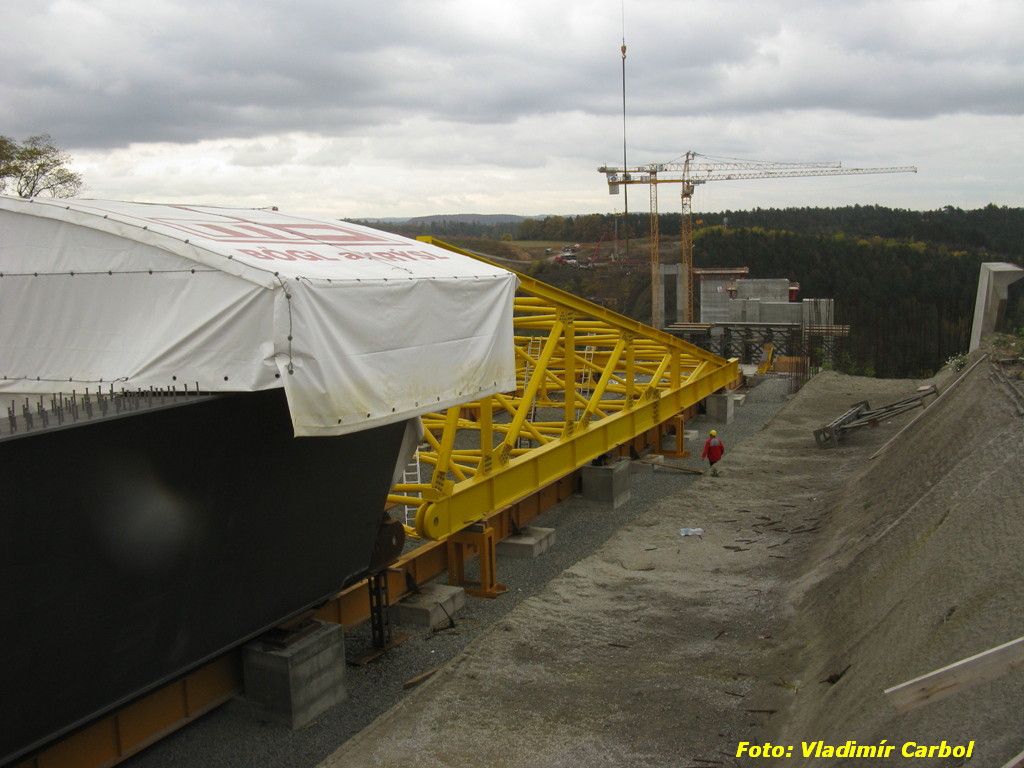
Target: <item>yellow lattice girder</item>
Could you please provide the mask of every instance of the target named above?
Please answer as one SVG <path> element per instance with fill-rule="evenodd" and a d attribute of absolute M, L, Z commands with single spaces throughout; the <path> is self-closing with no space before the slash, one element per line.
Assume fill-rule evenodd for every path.
<path fill-rule="evenodd" d="M 412 534 L 441 540 L 504 507 L 514 503 L 663 422 L 738 379 L 738 360 L 726 360 L 677 338 L 518 272 L 520 284 L 513 308 L 518 382 L 516 390 L 423 416 L 425 439 L 419 450 L 419 464 L 429 470 L 430 477 L 394 485 L 388 501 L 415 509 L 414 525 L 407 526 Z M 488 259 L 427 236 L 423 240 L 491 264 Z"/>

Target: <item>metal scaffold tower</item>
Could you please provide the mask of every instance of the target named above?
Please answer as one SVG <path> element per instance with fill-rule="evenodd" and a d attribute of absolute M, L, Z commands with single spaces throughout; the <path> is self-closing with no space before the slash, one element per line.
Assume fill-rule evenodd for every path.
<path fill-rule="evenodd" d="M 426 475 L 420 483 L 403 482 L 394 486 L 388 503 L 416 508 L 415 523 L 408 532 L 425 538 L 444 539 L 535 492 L 632 439 L 676 417 L 682 411 L 738 379 L 738 360 L 727 360 L 677 338 L 522 274 L 513 312 L 520 382 L 515 390 L 423 416 L 427 448 L 419 451 L 418 459 Z M 425 241 L 486 261 L 483 257 L 425 236 Z"/>

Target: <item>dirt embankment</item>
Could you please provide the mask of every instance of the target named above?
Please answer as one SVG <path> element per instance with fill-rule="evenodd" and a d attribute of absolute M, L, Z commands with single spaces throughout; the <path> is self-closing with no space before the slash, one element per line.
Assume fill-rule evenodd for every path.
<path fill-rule="evenodd" d="M 1014 402 L 981 364 L 965 383 L 933 407 L 877 460 L 868 458 L 918 412 L 860 431 L 834 449 L 817 449 L 810 432 L 859 399 L 878 405 L 904 397 L 920 382 L 852 378 L 832 373 L 817 376 L 763 430 L 726 454 L 720 477 L 678 484 L 592 555 L 555 578 L 542 593 L 523 602 L 437 675 L 337 751 L 324 765 L 528 768 L 586 765 L 595 768 L 761 765 L 764 761 L 735 759 L 738 741 L 774 741 L 796 745 L 794 758 L 770 761 L 781 766 L 798 765 L 800 741 L 977 741 L 973 766 L 998 766 L 1023 747 L 1024 671 L 899 717 L 882 695 L 882 689 L 1024 634 L 1024 590 L 1019 554 L 1024 537 L 1024 430 Z M 704 538 L 679 536 L 682 527 L 704 527 Z M 905 763 L 897 754 L 887 764 Z"/>
<path fill-rule="evenodd" d="M 791 597 L 796 617 L 786 635 L 789 647 L 802 648 L 792 659 L 799 688 L 776 736 L 784 744 L 819 738 L 837 744 L 852 738 L 863 744 L 912 740 L 922 743 L 977 741 L 972 766 L 1000 766 L 1024 747 L 1024 669 L 899 716 L 881 693 L 886 688 L 1024 635 L 1024 427 L 1016 398 L 985 361 L 878 458 L 864 461 L 861 469 L 830 502 L 828 525 L 809 553 L 811 568 L 794 585 Z M 846 669 L 836 683 L 823 682 Z"/>

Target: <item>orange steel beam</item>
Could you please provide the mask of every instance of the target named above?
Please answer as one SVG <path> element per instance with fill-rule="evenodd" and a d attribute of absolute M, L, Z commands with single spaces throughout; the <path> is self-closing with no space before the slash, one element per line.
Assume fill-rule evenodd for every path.
<path fill-rule="evenodd" d="M 449 550 L 445 541 L 431 541 L 420 546 L 399 558 L 387 570 L 389 604 L 395 604 L 411 593 L 411 585 L 422 586 L 440 575 L 449 573 Z M 516 528 L 522 528 L 543 512 L 573 494 L 577 485 L 577 473 L 575 472 L 543 488 L 520 502 L 500 510 L 484 518 L 484 522 L 495 530 L 496 539 L 500 540 L 510 536 Z M 347 588 L 330 600 L 316 612 L 315 617 L 321 620 L 340 624 L 347 628 L 357 626 L 370 619 L 367 582 L 363 580 Z"/>
<path fill-rule="evenodd" d="M 241 653 L 236 651 L 220 657 L 174 682 L 160 688 L 80 729 L 19 764 L 16 768 L 110 768 L 239 694 L 242 688 Z"/>
<path fill-rule="evenodd" d="M 420 546 L 400 558 L 388 568 L 389 604 L 395 604 L 408 595 L 412 584 L 418 587 L 449 571 L 448 550 L 444 541 L 431 541 Z M 531 495 L 484 518 L 482 522 L 495 529 L 497 540 L 511 536 L 516 528 L 524 527 L 541 514 L 570 496 L 578 489 L 578 470 L 541 488 Z M 369 600 L 366 579 L 345 589 L 320 608 L 315 615 L 320 620 L 336 623 L 348 628 L 360 625 L 369 619 Z M 617 455 L 626 457 L 658 447 L 666 426 L 676 426 L 672 419 L 629 439 L 617 447 Z M 688 417 L 695 412 L 694 406 L 683 413 Z"/>

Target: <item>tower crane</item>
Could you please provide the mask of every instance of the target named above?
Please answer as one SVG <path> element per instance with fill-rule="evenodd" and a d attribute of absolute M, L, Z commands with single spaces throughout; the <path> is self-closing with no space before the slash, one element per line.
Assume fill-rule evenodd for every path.
<path fill-rule="evenodd" d="M 677 161 L 644 165 L 630 168 L 602 166 L 597 171 L 606 175 L 610 194 L 618 194 L 621 185 L 647 184 L 650 189 L 651 272 L 652 298 L 652 325 L 659 329 L 664 328 L 664 293 L 659 257 L 658 184 L 681 184 L 681 266 L 684 295 L 677 300 L 677 319 L 682 322 L 692 322 L 695 299 L 692 274 L 693 250 L 692 197 L 696 186 L 710 181 L 905 173 L 917 173 L 916 166 L 845 168 L 839 162 L 825 163 L 801 162 L 790 163 L 756 160 L 718 159 L 688 151 Z"/>

